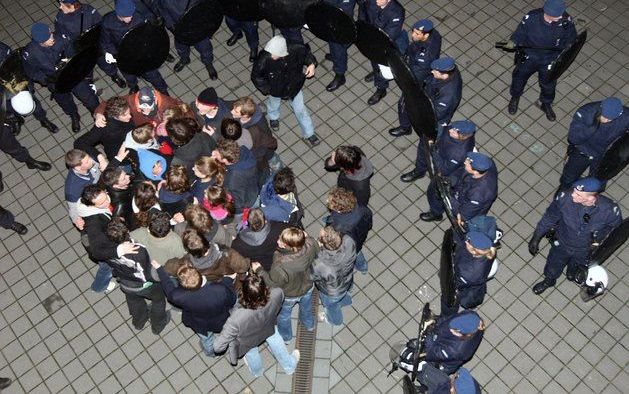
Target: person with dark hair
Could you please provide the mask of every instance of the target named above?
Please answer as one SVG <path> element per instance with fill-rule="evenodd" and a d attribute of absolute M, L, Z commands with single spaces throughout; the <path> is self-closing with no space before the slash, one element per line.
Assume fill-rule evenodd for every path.
<path fill-rule="evenodd" d="M 194 113 L 197 123 L 202 127 L 203 131 L 211 136 L 216 140 L 215 132 L 220 131 L 222 121 L 227 118 L 231 118 L 230 110 L 232 105 L 232 101 L 226 101 L 218 97 L 218 96 L 214 88 L 208 87 L 200 92 L 195 101 L 189 106 L 197 110 Z"/>
<path fill-rule="evenodd" d="M 168 213 L 157 210 L 150 210 L 148 216 L 148 227 L 141 227 L 131 232 L 131 238 L 137 242 L 145 246 L 152 260 L 156 260 L 160 264 L 165 264 L 168 259 L 175 258 L 180 258 L 186 254 L 181 238 L 175 232 L 171 231 L 170 216 Z"/>
<path fill-rule="evenodd" d="M 222 254 L 217 244 L 209 242 L 201 233 L 194 229 L 186 229 L 182 235 L 182 239 L 184 247 L 188 254 L 185 256 L 197 270 L 203 274 L 204 270 L 213 268 L 222 256 Z"/>
<path fill-rule="evenodd" d="M 213 345 L 215 335 L 220 333 L 229 316 L 231 309 L 236 302 L 236 293 L 233 283 L 233 278 L 225 277 L 216 282 L 207 281 L 191 264 L 187 259 L 183 263 L 177 271 L 177 278 L 179 286 L 175 285 L 166 271 L 157 261 L 152 260 L 152 266 L 156 269 L 166 296 L 169 302 L 182 310 L 182 323 L 196 333 L 200 339 L 200 345 L 207 357 L 215 357 Z"/>
<path fill-rule="evenodd" d="M 256 262 L 252 263 L 252 269 L 260 274 L 271 287 L 279 287 L 283 290 L 285 297 L 281 310 L 278 316 L 277 329 L 286 343 L 293 338 L 291 319 L 291 313 L 294 306 L 299 303 L 299 322 L 309 331 L 314 330 L 315 326 L 312 310 L 312 295 L 314 286 L 310 276 L 312 264 L 319 250 L 319 244 L 302 230 L 295 227 L 290 227 L 283 230 L 277 242 L 278 247 L 274 254 L 271 268 L 268 272 L 262 268 L 261 264 Z"/>
<path fill-rule="evenodd" d="M 181 236 L 182 236 L 185 230 L 189 229 L 193 229 L 199 232 L 208 242 L 217 244 L 221 247 L 230 247 L 232 242 L 232 236 L 226 231 L 224 227 L 211 217 L 209 213 L 200 205 L 196 204 L 189 204 L 183 212 L 184 221 L 175 225 L 174 231 Z"/>
<path fill-rule="evenodd" d="M 106 261 L 113 270 L 113 276 L 117 278 L 121 289 L 124 294 L 133 325 L 138 330 L 142 330 L 146 322 L 150 319 L 153 334 L 159 335 L 163 330 L 170 320 L 170 312 L 165 312 L 166 300 L 158 277 L 151 265 L 149 254 L 144 246 L 138 245 L 137 253 L 125 255 Z M 132 241 L 129 236 L 129 231 L 122 218 L 114 217 L 107 226 L 107 236 L 110 241 L 119 244 Z M 147 299 L 151 301 L 150 308 L 147 304 Z"/>
<path fill-rule="evenodd" d="M 233 197 L 236 215 L 241 214 L 245 208 L 251 207 L 255 202 L 259 193 L 258 182 L 258 173 L 255 159 L 251 151 L 244 147 L 239 147 L 235 141 L 227 140 L 223 139 L 218 142 L 216 147 L 211 156 L 226 166 L 226 172 L 224 186 Z"/>
<path fill-rule="evenodd" d="M 272 265 L 274 252 L 277 248 L 277 242 L 282 231 L 290 226 L 288 223 L 273 221 L 267 221 L 262 210 L 258 208 L 250 209 L 247 221 L 247 226 L 237 234 L 236 238 L 232 241 L 232 248 L 238 252 L 243 256 L 248 258 L 253 262 L 259 262 L 266 271 L 270 270 Z"/>
<path fill-rule="evenodd" d="M 151 182 L 145 181 L 137 185 L 134 190 L 134 195 L 132 200 L 132 204 L 134 215 L 132 228 L 136 229 L 139 227 L 148 227 L 149 219 L 148 220 L 149 215 L 152 210 L 161 210 L 157 196 L 157 191 L 155 186 Z"/>
<path fill-rule="evenodd" d="M 326 206 L 330 214 L 326 219 L 326 225 L 331 226 L 340 233 L 348 235 L 355 241 L 357 255 L 355 262 L 355 267 L 360 273 L 367 274 L 368 264 L 362 252 L 362 247 L 373 224 L 373 213 L 368 207 L 358 204 L 353 192 L 337 186 L 332 188 L 327 197 L 326 202 Z"/>
<path fill-rule="evenodd" d="M 224 164 L 209 156 L 201 156 L 196 160 L 192 169 L 193 173 L 197 178 L 193 183 L 191 187 L 191 191 L 197 204 L 202 204 L 205 198 L 205 191 L 211 186 L 216 185 L 223 186 L 226 170 Z"/>
<path fill-rule="evenodd" d="M 350 290 L 353 284 L 353 275 L 356 253 L 355 243 L 351 236 L 342 234 L 329 225 L 319 231 L 318 241 L 320 248 L 312 267 L 312 280 L 317 288 L 323 307 L 319 314 L 319 320 L 334 325 L 343 325 L 342 307 L 352 305 Z"/>
<path fill-rule="evenodd" d="M 262 376 L 264 369 L 258 348 L 261 343 L 266 342 L 269 348 L 286 374 L 293 375 L 300 358 L 299 350 L 294 350 L 290 355 L 276 326 L 277 317 L 281 307 L 283 298 L 282 290 L 278 288 L 269 289 L 266 285 L 264 279 L 254 274 L 245 277 L 238 291 L 238 298 L 240 307 L 235 309 L 225 323 L 222 331 L 214 340 L 214 352 L 219 353 L 227 351 L 227 356 L 230 363 L 235 366 L 238 364 L 238 359 L 244 357 L 252 375 L 256 378 Z"/>
<path fill-rule="evenodd" d="M 182 165 L 172 165 L 166 172 L 166 182 L 157 188 L 159 188 L 158 195 L 160 203 L 164 211 L 168 212 L 170 215 L 174 215 L 183 211 L 187 205 L 193 202 L 193 196 L 190 190 L 190 184 L 187 171 Z"/>
<path fill-rule="evenodd" d="M 91 260 L 98 263 L 99 268 L 91 287 L 94 292 L 110 292 L 116 287 L 115 281 L 111 281 L 112 275 L 112 270 L 106 262 L 129 254 L 136 254 L 140 247 L 130 242 L 115 243 L 107 237 L 107 226 L 111 220 L 110 197 L 101 185 L 88 185 L 84 189 L 77 207 L 77 212 L 84 222 L 81 240 Z"/>
<path fill-rule="evenodd" d="M 184 165 L 190 174 L 195 162 L 200 156 L 212 156 L 212 152 L 216 146 L 215 140 L 207 133 L 202 131 L 197 122 L 191 118 L 175 118 L 169 120 L 166 124 L 166 129 L 171 140 L 174 146 L 174 155 L 171 165 Z"/>
<path fill-rule="evenodd" d="M 126 173 L 122 167 L 108 167 L 101 175 L 100 180 L 104 185 L 111 199 L 112 213 L 113 217 L 123 217 L 127 223 L 132 223 L 133 210 L 132 206 L 133 192 L 132 181 L 131 176 Z"/>
<path fill-rule="evenodd" d="M 374 173 L 374 169 L 372 164 L 360 148 L 356 146 L 339 146 L 325 162 L 325 169 L 328 171 L 339 171 L 339 175 L 337 181 L 337 186 L 344 188 L 353 192 L 359 204 L 367 206 L 371 195 L 370 180 Z"/>
<path fill-rule="evenodd" d="M 274 177 L 265 183 L 262 187 L 260 194 L 260 205 L 267 220 L 274 221 L 284 222 L 296 227 L 303 228 L 302 219 L 304 216 L 304 209 L 298 197 L 295 182 L 295 175 L 290 167 L 284 167 L 276 173 Z"/>
<path fill-rule="evenodd" d="M 235 210 L 233 198 L 231 194 L 227 192 L 223 186 L 214 185 L 209 187 L 205 190 L 204 197 L 205 197 L 201 204 L 205 210 L 209 213 L 212 218 L 224 225 L 231 225 L 235 214 Z"/>
<path fill-rule="evenodd" d="M 123 97 L 113 97 L 105 102 L 105 115 L 107 122 L 104 127 L 94 127 L 88 132 L 77 138 L 74 142 L 74 148 L 87 152 L 91 157 L 96 158 L 102 154 L 96 148 L 97 145 L 102 145 L 107 160 L 111 161 L 115 157 L 126 137 L 127 133 L 135 127 L 131 122 L 131 112 L 127 102 Z"/>

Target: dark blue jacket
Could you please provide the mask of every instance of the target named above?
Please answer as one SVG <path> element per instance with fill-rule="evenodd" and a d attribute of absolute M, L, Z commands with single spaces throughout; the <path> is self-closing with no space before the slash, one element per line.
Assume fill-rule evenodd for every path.
<path fill-rule="evenodd" d="M 405 16 L 405 10 L 396 0 L 392 0 L 383 8 L 378 7 L 375 0 L 367 0 L 368 2 L 366 9 L 367 22 L 383 30 L 391 40 L 397 44 L 403 31 Z M 408 37 L 404 34 L 403 40 L 408 43 Z"/>
<path fill-rule="evenodd" d="M 127 24 L 123 22 L 119 19 L 114 11 L 108 13 L 103 17 L 102 24 L 102 28 L 100 40 L 101 47 L 104 52 L 110 53 L 115 56 L 118 51 L 118 47 L 120 44 L 124 35 L 133 28 L 145 22 L 144 17 L 136 10 L 132 17 L 131 23 Z"/>
<path fill-rule="evenodd" d="M 373 215 L 371 210 L 367 207 L 357 204 L 352 211 L 347 213 L 331 212 L 326 224 L 331 226 L 335 229 L 343 234 L 346 234 L 352 237 L 356 245 L 356 253 L 360 252 L 364 243 L 373 224 Z"/>
<path fill-rule="evenodd" d="M 55 20 L 55 32 L 66 37 L 72 42 L 83 32 L 87 30 L 91 27 L 97 25 L 102 22 L 102 17 L 96 9 L 90 5 L 86 4 L 81 4 L 81 8 L 73 13 L 65 14 L 61 11 L 58 12 Z M 83 26 L 81 31 L 81 20 L 83 17 Z"/>
<path fill-rule="evenodd" d="M 55 42 L 53 46 L 49 47 L 44 47 L 33 40 L 28 44 L 23 52 L 23 62 L 24 70 L 29 79 L 44 85 L 48 84 L 47 79 L 55 75 L 56 67 L 60 62 L 62 58 L 70 57 L 72 54 L 72 48 L 70 44 L 70 40 L 54 32 L 54 38 Z"/>
<path fill-rule="evenodd" d="M 536 227 L 535 234 L 540 236 L 546 234 L 551 228 L 555 228 L 555 235 L 561 247 L 574 252 L 589 252 L 593 241 L 602 241 L 612 229 L 618 226 L 622 220 L 621 212 L 617 204 L 607 197 L 599 195 L 596 204 L 592 207 L 587 207 L 573 202 L 571 193 L 561 192 L 556 197 L 547 210 Z"/>
<path fill-rule="evenodd" d="M 251 151 L 242 145 L 240 148 L 240 157 L 238 162 L 234 164 L 226 166 L 226 170 L 224 186 L 233 197 L 234 204 L 236 213 L 242 213 L 244 208 L 252 207 L 256 200 L 258 195 L 256 159 Z"/>
<path fill-rule="evenodd" d="M 559 22 L 550 24 L 543 20 L 544 13 L 542 8 L 531 11 L 524 16 L 516 31 L 512 34 L 511 39 L 519 46 L 529 46 L 541 48 L 554 48 L 559 50 L 527 49 L 523 50 L 530 59 L 546 62 L 549 64 L 559 55 L 560 51 L 572 43 L 576 38 L 576 29 L 570 15 L 564 12 L 563 17 Z"/>
<path fill-rule="evenodd" d="M 472 358 L 479 345 L 485 332 L 481 330 L 476 331 L 470 339 L 465 339 L 455 336 L 450 330 L 449 325 L 450 321 L 459 316 L 466 314 L 477 314 L 473 311 L 464 311 L 462 312 L 439 319 L 435 324 L 433 335 L 426 338 L 425 347 L 425 361 L 428 362 L 438 363 L 442 365 L 444 372 L 451 374 Z"/>
<path fill-rule="evenodd" d="M 216 183 L 213 179 L 207 182 L 202 182 L 198 179 L 193 182 L 193 183 L 190 190 L 192 194 L 197 200 L 200 205 L 205 198 L 205 192 L 208 188 Z"/>
<path fill-rule="evenodd" d="M 274 189 L 273 183 L 273 179 L 269 179 L 263 186 L 260 192 L 260 203 L 266 219 L 269 221 L 275 221 L 288 223 L 292 212 L 298 207 L 294 205 L 278 196 Z"/>
<path fill-rule="evenodd" d="M 463 169 L 464 162 L 466 158 L 467 153 L 473 150 L 475 143 L 475 138 L 473 135 L 469 138 L 465 140 L 456 140 L 450 136 L 448 130 L 445 130 L 438 138 L 436 144 L 436 153 L 433 157 L 437 171 L 444 177 L 448 177 Z"/>
<path fill-rule="evenodd" d="M 442 38 L 439 32 L 434 28 L 430 33 L 428 40 L 426 42 L 416 41 L 418 42 L 411 41 L 406 53 L 407 60 L 413 74 L 418 82 L 422 82 L 430 75 L 431 71 L 430 63 L 439 58 L 441 50 Z"/>
<path fill-rule="evenodd" d="M 451 200 L 454 214 L 460 213 L 464 221 L 471 219 L 479 215 L 486 215 L 497 197 L 498 188 L 497 173 L 497 169 L 492 160 L 492 166 L 481 178 L 473 178 L 471 174 L 463 170 L 462 176 L 454 186 L 454 198 Z"/>
<path fill-rule="evenodd" d="M 165 25 L 169 30 L 173 30 L 175 25 L 184 14 L 186 11 L 200 3 L 200 0 L 157 0 L 157 8 L 160 14 L 164 19 Z"/>
<path fill-rule="evenodd" d="M 352 17 L 353 18 L 354 13 L 354 9 L 356 2 L 355 0 L 324 0 L 324 2 L 331 5 L 341 9 L 344 13 Z"/>
<path fill-rule="evenodd" d="M 443 125 L 449 124 L 453 116 L 460 103 L 462 96 L 462 77 L 457 67 L 447 80 L 440 80 L 436 79 L 430 74 L 426 80 L 424 88 L 426 93 L 433 103 L 438 124 Z"/>
<path fill-rule="evenodd" d="M 218 282 L 208 282 L 203 286 L 197 290 L 187 290 L 175 285 L 168 274 L 167 274 L 161 266 L 157 271 L 165 294 L 169 302 L 182 309 L 182 321 L 184 325 L 190 328 L 196 333 L 206 335 L 210 332 L 220 333 L 229 315 L 229 311 L 234 305 L 237 298 L 232 279 L 226 277 Z"/>
<path fill-rule="evenodd" d="M 598 162 L 602 157 L 608 147 L 618 138 L 629 131 L 629 108 L 623 106 L 623 112 L 621 116 L 608 123 L 600 123 L 598 120 L 601 108 L 601 101 L 587 104 L 578 109 L 574 116 L 568 132 L 568 140 L 570 144 L 575 145 L 578 151 L 591 158 L 594 162 Z"/>
<path fill-rule="evenodd" d="M 477 307 L 483 302 L 487 289 L 486 283 L 494 259 L 488 259 L 485 257 L 474 257 L 467 249 L 464 241 L 456 243 L 454 258 L 454 270 L 458 301 L 462 307 L 469 309 Z"/>

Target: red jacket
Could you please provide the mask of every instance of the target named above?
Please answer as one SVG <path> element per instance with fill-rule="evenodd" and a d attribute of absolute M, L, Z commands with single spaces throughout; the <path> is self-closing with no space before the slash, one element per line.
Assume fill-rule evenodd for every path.
<path fill-rule="evenodd" d="M 139 109 L 139 92 L 124 96 L 131 110 L 132 122 L 136 127 L 152 122 L 155 127 L 163 121 L 163 114 L 165 110 L 183 104 L 181 100 L 163 94 L 157 91 L 154 91 L 157 108 L 156 116 L 150 117 L 141 113 Z M 106 101 L 99 104 L 95 111 L 96 114 L 105 114 Z M 193 113 L 189 111 L 189 117 L 194 117 Z"/>

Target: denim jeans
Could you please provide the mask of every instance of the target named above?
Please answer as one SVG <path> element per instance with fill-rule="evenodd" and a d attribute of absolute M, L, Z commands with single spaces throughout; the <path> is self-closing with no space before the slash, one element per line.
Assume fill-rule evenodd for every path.
<path fill-rule="evenodd" d="M 210 331 L 207 335 L 203 335 L 199 333 L 197 333 L 197 334 L 200 339 L 200 343 L 205 355 L 209 357 L 215 357 L 215 355 L 213 347 L 214 338 L 215 334 L 214 333 Z"/>
<path fill-rule="evenodd" d="M 319 294 L 322 304 L 325 309 L 326 318 L 329 323 L 333 325 L 343 325 L 343 320 L 342 307 L 352 305 L 352 298 L 349 290 L 343 294 L 336 296 L 328 296 L 321 292 Z"/>
<path fill-rule="evenodd" d="M 291 100 L 289 100 L 301 129 L 302 137 L 307 138 L 314 134 L 314 128 L 313 123 L 304 102 L 303 92 L 300 90 L 298 94 Z M 279 120 L 280 116 L 280 108 L 282 99 L 278 97 L 268 96 L 267 101 L 267 112 L 270 120 Z"/>
<path fill-rule="evenodd" d="M 293 355 L 288 353 L 287 347 L 278 331 L 278 327 L 276 326 L 274 334 L 266 339 L 266 342 L 270 350 L 286 374 L 290 375 L 294 373 L 297 365 L 297 361 Z M 261 376 L 264 372 L 263 364 L 258 347 L 254 347 L 247 352 L 244 356 L 251 372 L 256 378 Z"/>
<path fill-rule="evenodd" d="M 356 257 L 354 264 L 355 269 L 360 272 L 363 273 L 367 273 L 368 267 L 368 263 L 362 251 L 363 250 L 359 251 Z"/>
<path fill-rule="evenodd" d="M 277 328 L 284 341 L 289 342 L 292 338 L 292 330 L 291 313 L 294 306 L 299 303 L 299 320 L 307 330 L 314 330 L 314 318 L 312 312 L 312 296 L 314 285 L 307 293 L 299 297 L 285 298 L 281 309 L 278 318 Z"/>
<path fill-rule="evenodd" d="M 104 292 L 107 288 L 109 283 L 112 278 L 112 269 L 107 263 L 103 262 L 98 262 L 98 269 L 93 282 L 90 288 L 95 292 Z"/>

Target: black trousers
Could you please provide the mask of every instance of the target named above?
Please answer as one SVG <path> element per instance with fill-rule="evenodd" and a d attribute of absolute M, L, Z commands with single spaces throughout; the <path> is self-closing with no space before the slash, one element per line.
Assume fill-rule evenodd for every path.
<path fill-rule="evenodd" d="M 29 160 L 30 156 L 28 150 L 19 143 L 11 131 L 10 128 L 3 124 L 0 128 L 0 150 L 7 154 L 11 156 L 16 160 L 20 162 L 25 162 Z"/>
<path fill-rule="evenodd" d="M 160 282 L 154 282 L 150 287 L 136 290 L 125 285 L 125 281 L 121 281 L 121 289 L 125 295 L 126 300 L 130 315 L 132 316 L 132 324 L 137 327 L 143 326 L 150 318 L 151 326 L 154 330 L 159 331 L 167 322 L 167 318 L 165 310 L 166 306 L 166 299 L 162 288 Z M 147 300 L 151 301 L 150 308 L 147 304 Z"/>
<path fill-rule="evenodd" d="M 13 225 L 14 221 L 14 215 L 9 211 L 0 206 L 0 226 L 3 228 L 8 229 Z"/>

